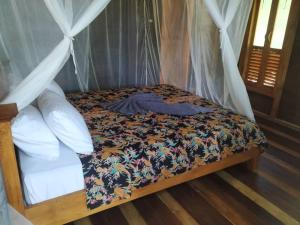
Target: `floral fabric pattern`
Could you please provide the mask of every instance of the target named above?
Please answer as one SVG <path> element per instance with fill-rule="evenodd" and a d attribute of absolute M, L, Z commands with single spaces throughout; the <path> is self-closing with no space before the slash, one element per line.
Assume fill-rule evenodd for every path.
<path fill-rule="evenodd" d="M 84 178 L 86 187 L 87 207 L 92 209 L 119 199 L 129 198 L 133 190 L 163 179 L 167 179 L 197 167 L 221 160 L 231 155 L 246 151 L 253 147 L 259 147 L 263 149 L 267 145 L 265 137 L 256 124 L 245 117 L 195 95 L 168 85 L 159 85 L 159 86 L 102 91 L 82 93 L 74 93 L 67 95 L 68 99 L 80 112 L 83 116 L 91 133 L 95 150 L 92 155 L 79 155 L 83 168 Z M 101 107 L 99 103 L 119 100 L 139 91 L 144 92 L 152 92 L 164 97 L 164 101 L 171 103 L 179 103 L 183 102 L 213 109 L 210 113 L 201 113 L 191 116 L 174 116 L 150 112 L 146 114 L 126 115 L 105 110 Z"/>

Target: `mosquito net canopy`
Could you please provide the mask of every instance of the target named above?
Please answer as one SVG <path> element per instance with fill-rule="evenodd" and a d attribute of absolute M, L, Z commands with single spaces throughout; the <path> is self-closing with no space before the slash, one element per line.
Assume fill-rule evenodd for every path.
<path fill-rule="evenodd" d="M 0 0 L 0 94 L 1 104 L 10 103 L 16 103 L 20 110 L 33 102 L 50 83 L 54 79 L 67 91 L 79 90 L 84 91 L 129 86 L 152 85 L 163 83 L 170 84 L 191 91 L 248 117 L 254 119 L 253 114 L 245 86 L 239 72 L 237 64 L 252 2 L 248 0 L 43 0 Z"/>

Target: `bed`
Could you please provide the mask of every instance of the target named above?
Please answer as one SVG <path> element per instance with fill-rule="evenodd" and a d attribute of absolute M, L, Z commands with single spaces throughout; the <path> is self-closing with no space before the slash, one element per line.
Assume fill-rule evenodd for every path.
<path fill-rule="evenodd" d="M 84 180 L 85 190 L 74 191 L 67 191 L 55 198 L 50 197 L 44 198 L 40 201 L 33 201 L 25 194 L 27 202 L 35 204 L 28 206 L 24 206 L 21 182 L 28 195 L 28 188 L 24 178 L 30 175 L 24 169 L 24 165 L 20 162 L 22 182 L 19 178 L 17 163 L 13 166 L 5 160 L 16 161 L 9 128 L 9 121 L 12 116 L 17 113 L 13 106 L 8 106 L 11 113 L 4 115 L 0 126 L 0 130 L 6 138 L 1 137 L 1 147 L 10 148 L 10 154 L 0 152 L 2 165 L 7 183 L 7 189 L 14 188 L 15 192 L 8 190 L 8 198 L 13 206 L 36 224 L 62 224 L 106 209 L 140 197 L 219 170 L 246 161 L 251 169 L 255 168 L 256 157 L 261 153 L 266 144 L 266 138 L 254 122 L 250 121 L 245 117 L 234 113 L 211 102 L 187 92 L 168 85 L 160 85 L 155 87 L 132 88 L 94 92 L 68 94 L 68 99 L 79 111 L 83 115 L 92 136 L 95 150 L 92 155 L 77 155 L 82 165 L 82 179 Z M 99 103 L 121 99 L 139 91 L 146 92 L 153 92 L 164 97 L 165 102 L 174 103 L 186 102 L 213 109 L 212 112 L 183 117 L 158 114 L 152 112 L 142 115 L 123 115 L 103 109 Z M 16 167 L 8 171 L 12 167 Z"/>

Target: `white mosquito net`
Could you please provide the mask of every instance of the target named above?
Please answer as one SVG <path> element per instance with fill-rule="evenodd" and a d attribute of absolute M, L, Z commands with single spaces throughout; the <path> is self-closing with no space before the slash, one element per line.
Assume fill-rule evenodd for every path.
<path fill-rule="evenodd" d="M 0 11 L 0 95 L 3 103 L 17 103 L 20 110 L 32 102 L 54 78 L 66 91 L 83 91 L 130 86 L 151 85 L 166 83 L 188 90 L 242 114 L 254 119 L 248 96 L 237 66 L 239 56 L 252 2 L 248 0 L 65 0 L 0 0 L 1 4 Z"/>

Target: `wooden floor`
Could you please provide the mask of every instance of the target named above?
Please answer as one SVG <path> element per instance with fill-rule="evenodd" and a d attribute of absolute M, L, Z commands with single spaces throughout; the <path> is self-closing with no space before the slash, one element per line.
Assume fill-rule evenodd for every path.
<path fill-rule="evenodd" d="M 239 166 L 234 167 L 169 189 L 108 210 L 69 224 L 67 225 L 177 225 L 181 224 L 186 225 L 203 225 L 210 224 L 214 225 L 231 224 L 241 225 L 246 224 L 256 225 L 263 224 L 300 224 L 300 146 L 289 141 L 279 139 L 269 134 L 269 140 L 272 145 L 260 158 L 257 172 L 250 172 Z"/>

